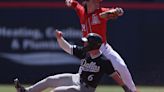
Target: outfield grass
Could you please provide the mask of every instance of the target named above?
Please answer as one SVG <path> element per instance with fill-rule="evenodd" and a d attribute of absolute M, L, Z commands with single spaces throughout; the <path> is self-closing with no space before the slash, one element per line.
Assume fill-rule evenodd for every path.
<path fill-rule="evenodd" d="M 97 92 L 124 92 L 121 87 L 115 86 L 99 86 L 96 91 Z M 164 87 L 160 87 L 148 86 L 138 86 L 138 87 L 140 91 L 141 92 L 164 92 Z M 16 91 L 13 85 L 0 85 L 0 92 L 16 92 Z M 45 92 L 49 92 L 49 88 L 48 90 L 44 91 Z"/>

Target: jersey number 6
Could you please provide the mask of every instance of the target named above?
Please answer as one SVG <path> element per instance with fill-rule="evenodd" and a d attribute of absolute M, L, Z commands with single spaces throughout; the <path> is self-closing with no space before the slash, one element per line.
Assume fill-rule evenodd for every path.
<path fill-rule="evenodd" d="M 92 81 L 94 76 L 93 74 L 92 74 L 88 76 L 88 81 Z"/>

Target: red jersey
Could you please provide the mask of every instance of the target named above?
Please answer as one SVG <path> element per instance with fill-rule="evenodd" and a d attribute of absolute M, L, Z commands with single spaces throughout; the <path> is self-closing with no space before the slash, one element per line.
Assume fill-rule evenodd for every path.
<path fill-rule="evenodd" d="M 110 9 L 108 8 L 100 8 L 96 10 L 92 13 L 88 14 L 86 13 L 84 7 L 76 1 L 75 0 L 72 4 L 72 6 L 76 11 L 80 19 L 80 22 L 81 24 L 83 37 L 86 37 L 88 33 L 96 33 L 102 36 L 103 40 L 103 42 L 106 42 L 107 41 L 106 37 L 107 25 L 107 21 L 108 19 L 101 18 L 99 14 L 105 11 L 107 11 Z"/>

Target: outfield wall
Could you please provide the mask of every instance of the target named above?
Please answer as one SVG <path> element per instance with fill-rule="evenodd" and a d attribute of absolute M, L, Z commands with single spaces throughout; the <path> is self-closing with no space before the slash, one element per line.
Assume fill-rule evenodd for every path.
<path fill-rule="evenodd" d="M 79 43 L 80 35 L 81 37 L 79 20 L 75 12 L 71 9 L 66 7 L 62 4 L 58 6 L 53 7 L 49 7 L 38 3 L 38 7 L 34 7 L 36 3 L 33 5 L 22 3 L 26 5 L 24 7 L 20 4 L 9 4 L 11 7 L 0 6 L 0 70 L 0 83 L 12 83 L 13 78 L 19 77 L 23 83 L 32 83 L 37 81 L 47 76 L 60 73 L 69 72 L 76 73 L 78 70 L 79 60 L 74 57 L 67 54 L 60 49 L 56 42 L 56 39 L 54 35 L 54 30 L 58 29 L 64 32 L 64 36 L 72 43 Z M 135 82 L 139 85 L 164 85 L 164 76 L 163 72 L 164 68 L 163 66 L 164 56 L 163 52 L 164 50 L 164 26 L 164 17 L 164 7 L 160 4 L 155 5 L 151 4 L 152 5 L 147 4 L 146 8 L 141 5 L 142 7 L 137 8 L 132 6 L 130 7 L 124 6 L 130 4 L 124 3 L 120 4 L 125 8 L 125 14 L 117 20 L 109 21 L 108 24 L 108 42 L 112 45 L 115 50 L 119 52 L 126 62 L 131 72 Z M 111 84 L 110 79 L 107 83 Z M 105 77 L 103 83 L 107 80 Z M 6 2 L 6 6 L 9 5 Z M 54 2 L 52 5 L 56 5 Z M 108 6 L 105 3 L 104 6 Z M 118 6 L 119 4 L 115 5 Z"/>

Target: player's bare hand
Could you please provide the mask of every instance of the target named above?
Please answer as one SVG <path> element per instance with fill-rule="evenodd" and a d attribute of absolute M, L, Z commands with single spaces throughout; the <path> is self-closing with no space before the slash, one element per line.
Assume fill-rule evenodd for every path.
<path fill-rule="evenodd" d="M 65 0 L 65 4 L 69 7 L 70 7 L 73 1 L 74 0 Z"/>
<path fill-rule="evenodd" d="M 56 37 L 57 39 L 62 37 L 63 35 L 63 33 L 61 31 L 57 30 L 56 30 L 55 34 L 56 32 Z"/>

